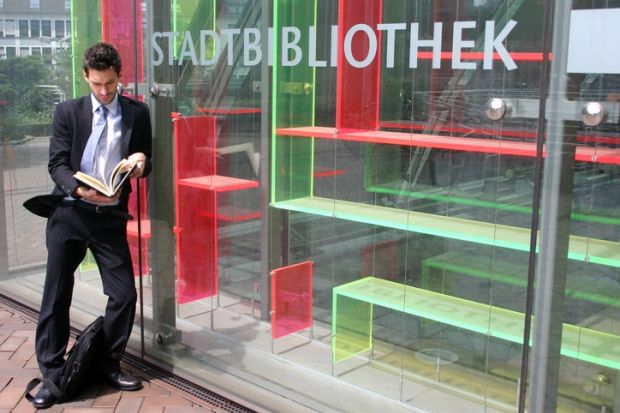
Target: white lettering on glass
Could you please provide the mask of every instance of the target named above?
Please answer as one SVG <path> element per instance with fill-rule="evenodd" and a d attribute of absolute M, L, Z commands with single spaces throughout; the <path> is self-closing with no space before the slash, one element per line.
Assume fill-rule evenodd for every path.
<path fill-rule="evenodd" d="M 432 68 L 436 69 L 440 68 L 441 62 L 441 52 L 442 32 L 443 24 L 440 22 L 435 22 L 434 27 L 433 38 L 429 40 L 419 40 L 419 23 L 411 23 L 410 42 L 410 47 L 409 68 L 417 68 L 418 54 L 418 49 L 421 47 L 431 47 L 433 51 L 432 64 Z"/>
<path fill-rule="evenodd" d="M 201 65 L 208 66 L 216 64 L 219 58 L 221 47 L 221 43 L 220 39 L 218 35 L 215 31 L 209 30 L 200 30 L 200 59 Z M 208 48 L 207 38 L 211 39 L 211 49 Z M 206 57 L 211 54 L 211 59 Z"/>
<path fill-rule="evenodd" d="M 295 27 L 284 27 L 282 33 L 283 31 L 282 40 L 283 41 L 282 48 L 282 66 L 296 66 L 301 62 L 303 53 L 299 43 L 301 36 L 301 32 L 299 28 Z M 289 51 L 294 57 L 291 59 L 289 56 Z M 293 35 L 291 40 L 289 35 Z"/>
<path fill-rule="evenodd" d="M 175 41 L 179 32 L 154 32 L 151 37 L 151 62 L 156 66 L 164 64 L 173 65 L 176 59 L 179 64 L 188 59 L 195 65 L 213 66 L 220 60 L 223 49 L 227 51 L 226 59 L 229 66 L 235 65 L 235 48 L 243 51 L 242 62 L 245 66 L 258 66 L 266 53 L 267 65 L 297 66 L 304 62 L 310 67 L 336 67 L 342 64 L 348 64 L 356 68 L 364 68 L 384 58 L 386 68 L 393 68 L 398 57 L 397 36 L 409 29 L 409 47 L 408 54 L 409 68 L 414 69 L 418 67 L 420 57 L 429 59 L 431 55 L 420 49 L 431 49 L 433 70 L 441 68 L 442 60 L 443 22 L 433 22 L 432 37 L 429 33 L 421 35 L 419 23 L 379 23 L 375 28 L 363 23 L 354 25 L 341 33 L 339 26 L 331 25 L 329 33 L 329 56 L 318 56 L 319 27 L 308 26 L 302 37 L 302 29 L 292 26 L 283 26 L 277 34 L 272 27 L 267 28 L 267 40 L 266 51 L 263 42 L 263 33 L 257 28 L 230 28 L 217 31 L 201 29 L 199 47 L 195 44 L 193 34 L 185 31 L 181 44 Z M 482 70 L 493 70 L 494 57 L 502 62 L 506 70 L 513 70 L 518 67 L 504 44 L 517 22 L 511 19 L 496 36 L 494 21 L 486 21 L 480 44 L 470 38 L 478 34 L 476 21 L 457 21 L 453 23 L 451 59 L 451 68 L 457 70 L 475 70 L 477 66 L 476 60 L 482 60 Z M 383 53 L 379 54 L 379 40 L 383 43 Z M 280 56 L 274 56 L 274 50 L 280 50 Z M 278 39 L 278 45 L 274 45 L 274 39 Z"/>
<path fill-rule="evenodd" d="M 241 33 L 241 30 L 236 28 L 232 28 L 230 29 L 222 29 L 221 32 L 225 36 L 226 40 L 225 46 L 227 46 L 227 51 L 228 65 L 231 66 L 234 64 L 234 35 Z"/>
<path fill-rule="evenodd" d="M 387 33 L 386 46 L 386 68 L 394 68 L 395 39 L 395 32 L 398 30 L 406 30 L 407 25 L 404 23 L 400 23 L 398 24 L 378 24 L 376 28 L 380 31 L 384 31 Z"/>
<path fill-rule="evenodd" d="M 375 58 L 377 51 L 377 38 L 375 33 L 370 26 L 363 24 L 359 24 L 352 26 L 345 36 L 344 41 L 344 53 L 347 60 L 350 65 L 356 68 L 362 68 L 368 66 Z M 352 46 L 353 38 L 356 33 L 361 31 L 366 34 L 368 42 L 368 50 L 365 58 L 361 60 L 357 60 L 355 56 L 353 56 Z"/>
<path fill-rule="evenodd" d="M 317 61 L 316 58 L 317 49 L 316 40 L 316 26 L 309 26 L 309 51 L 308 49 L 309 56 L 309 67 L 327 67 L 327 61 Z"/>
<path fill-rule="evenodd" d="M 516 26 L 517 22 L 513 20 L 510 20 L 499 34 L 494 39 L 495 21 L 486 21 L 485 31 L 484 54 L 483 69 L 488 70 L 492 70 L 493 54 L 493 50 L 496 50 L 499 56 L 508 70 L 513 70 L 517 68 L 517 66 L 505 47 L 502 42 L 504 41 L 512 29 Z"/>
<path fill-rule="evenodd" d="M 476 43 L 472 40 L 463 40 L 463 29 L 473 29 L 477 26 L 475 21 L 465 21 L 461 22 L 455 22 L 454 26 L 453 39 L 452 62 L 452 69 L 465 69 L 476 70 L 476 62 L 462 62 L 461 57 L 461 52 L 463 48 L 473 48 Z"/>
<path fill-rule="evenodd" d="M 198 65 L 198 60 L 194 46 L 192 37 L 190 32 L 186 30 L 184 37 L 179 56 L 179 65 L 181 65 L 185 59 L 189 57 L 194 65 Z"/>
<path fill-rule="evenodd" d="M 260 32 L 257 28 L 245 29 L 243 33 L 244 43 L 244 59 L 243 61 L 245 66 L 251 66 L 258 65 L 262 58 L 262 52 L 260 46 Z M 254 56 L 253 60 L 250 56 L 252 52 Z M 251 36 L 254 40 L 252 41 Z"/>

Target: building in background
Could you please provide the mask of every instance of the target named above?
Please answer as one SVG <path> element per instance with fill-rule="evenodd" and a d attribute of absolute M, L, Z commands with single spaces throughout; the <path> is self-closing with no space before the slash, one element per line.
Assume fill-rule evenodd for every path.
<path fill-rule="evenodd" d="M 18 56 L 27 56 L 44 54 L 49 55 L 53 53 L 54 49 L 70 47 L 71 26 L 70 17 L 71 0 L 2 0 L 0 4 L 0 58 L 6 58 Z"/>

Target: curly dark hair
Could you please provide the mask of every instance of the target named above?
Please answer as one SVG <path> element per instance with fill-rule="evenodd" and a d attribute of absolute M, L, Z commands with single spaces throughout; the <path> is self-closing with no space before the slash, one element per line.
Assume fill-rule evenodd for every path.
<path fill-rule="evenodd" d="M 90 68 L 97 70 L 105 70 L 112 67 L 119 76 L 121 72 L 122 66 L 120 55 L 112 44 L 101 42 L 93 45 L 86 49 L 83 58 L 83 70 L 87 73 Z"/>

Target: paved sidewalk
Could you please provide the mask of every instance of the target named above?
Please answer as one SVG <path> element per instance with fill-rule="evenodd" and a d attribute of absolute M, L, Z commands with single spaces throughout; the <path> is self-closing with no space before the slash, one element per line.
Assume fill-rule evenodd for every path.
<path fill-rule="evenodd" d="M 134 392 L 123 392 L 106 385 L 91 385 L 78 400 L 53 406 L 40 412 L 59 413 L 181 413 L 204 412 L 224 412 L 219 408 L 206 405 L 205 402 L 152 377 L 133 371 L 132 373 L 144 379 L 144 388 Z M 33 378 L 39 376 L 34 347 L 35 323 L 27 316 L 0 302 L 0 413 L 25 413 L 38 411 L 23 396 L 25 386 Z M 125 363 L 122 368 L 132 371 Z"/>

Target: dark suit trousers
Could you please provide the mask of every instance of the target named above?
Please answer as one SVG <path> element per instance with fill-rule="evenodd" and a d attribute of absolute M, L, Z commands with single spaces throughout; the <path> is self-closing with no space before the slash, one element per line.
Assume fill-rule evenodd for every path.
<path fill-rule="evenodd" d="M 116 367 L 125 349 L 133 323 L 137 297 L 130 254 L 126 236 L 126 220 L 109 214 L 100 214 L 63 201 L 53 209 L 48 220 L 46 234 L 46 241 L 48 252 L 47 270 L 36 336 L 36 352 L 39 366 L 44 377 L 57 381 L 62 367 L 70 333 L 70 323 L 69 316 L 74 284 L 74 273 L 89 248 L 92 252 L 100 271 L 104 293 L 108 298 L 104 316 L 103 328 L 105 340 L 104 352 L 102 362 L 109 366 Z"/>

